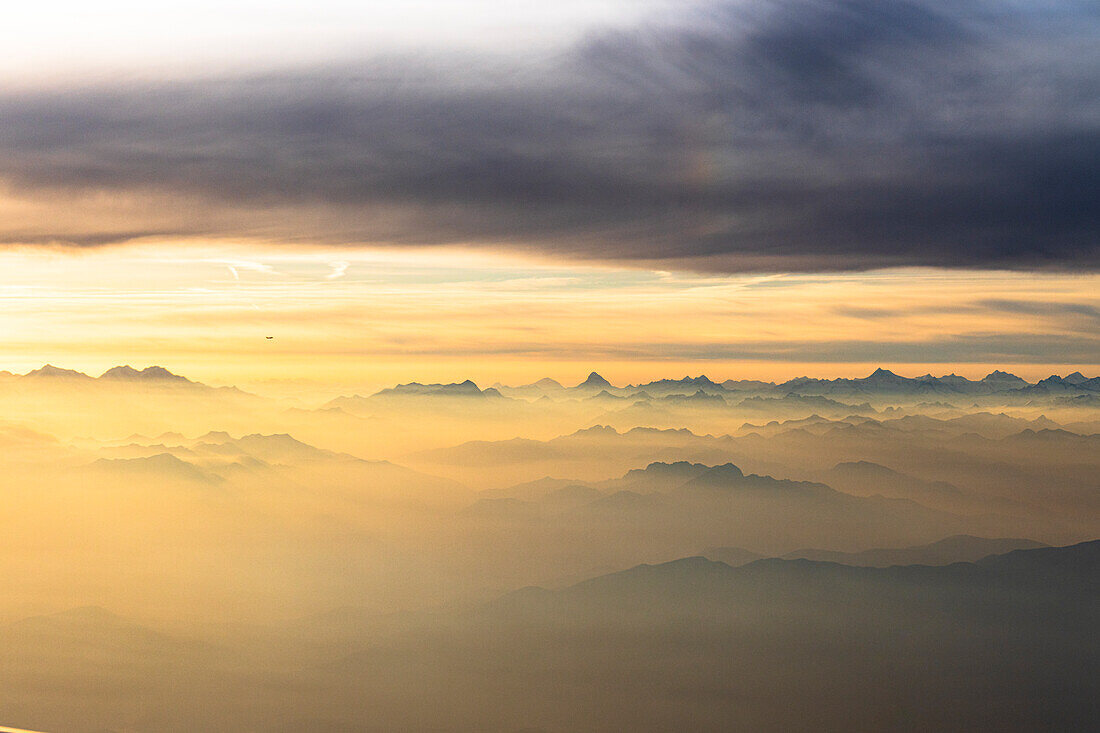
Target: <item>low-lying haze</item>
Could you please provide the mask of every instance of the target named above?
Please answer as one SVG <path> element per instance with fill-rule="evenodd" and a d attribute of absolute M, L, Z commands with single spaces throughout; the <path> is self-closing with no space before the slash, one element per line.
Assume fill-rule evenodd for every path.
<path fill-rule="evenodd" d="M 997 369 L 981 378 L 902 376 L 884 369 L 856 379 L 714 380 L 701 376 L 616 385 L 595 372 L 576 385 L 545 379 L 523 385 L 412 382 L 310 402 L 201 383 L 161 367 L 116 366 L 92 375 L 50 364 L 24 373 L 0 375 L 0 466 L 3 470 L 0 627 L 4 722 L 50 731 L 242 729 L 257 730 L 668 730 L 689 714 L 701 730 L 819 730 L 845 727 L 1028 730 L 1072 727 L 1089 717 L 1088 671 L 1096 665 L 1096 542 L 1100 529 L 1100 378 L 1074 372 L 1031 381 Z M 1013 698 L 1009 708 L 975 703 L 981 689 Z"/>

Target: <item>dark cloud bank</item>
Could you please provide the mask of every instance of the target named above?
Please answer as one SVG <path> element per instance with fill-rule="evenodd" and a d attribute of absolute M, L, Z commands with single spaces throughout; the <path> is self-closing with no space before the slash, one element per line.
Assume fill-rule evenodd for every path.
<path fill-rule="evenodd" d="M 0 231 L 5 240 L 90 244 L 148 234 L 266 236 L 293 241 L 500 244 L 584 258 L 667 262 L 696 269 L 838 269 L 902 265 L 1093 268 L 1100 264 L 1097 194 L 1100 184 L 1100 6 L 1087 2 L 1029 3 L 970 0 L 776 0 L 739 4 L 708 3 L 627 33 L 597 33 L 559 55 L 521 58 L 415 56 L 378 58 L 356 65 L 253 77 L 42 92 L 10 92 L 0 98 L 0 175 L 19 193 L 40 197 L 63 193 L 151 193 L 179 198 L 172 222 L 135 220 L 132 232 L 92 226 L 77 236 L 41 228 Z"/>

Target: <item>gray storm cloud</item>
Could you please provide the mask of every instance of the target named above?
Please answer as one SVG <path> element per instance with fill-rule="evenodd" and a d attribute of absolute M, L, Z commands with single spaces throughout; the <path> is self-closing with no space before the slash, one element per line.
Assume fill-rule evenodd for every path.
<path fill-rule="evenodd" d="M 749 4 L 706 3 L 625 32 L 597 32 L 560 53 L 521 58 L 423 55 L 375 58 L 357 64 L 254 76 L 69 90 L 7 92 L 0 99 L 0 176 L 14 194 L 40 201 L 89 194 L 185 202 L 168 218 L 133 216 L 124 228 L 99 222 L 88 203 L 84 228 L 59 231 L 48 220 L 0 229 L 4 241 L 93 244 L 151 235 L 253 236 L 316 243 L 487 244 L 587 259 L 665 263 L 700 270 L 868 268 L 895 265 L 1091 269 L 1100 265 L 1100 227 L 1095 202 L 1100 176 L 1100 6 L 1087 2 L 1031 3 L 913 0 L 773 0 Z"/>

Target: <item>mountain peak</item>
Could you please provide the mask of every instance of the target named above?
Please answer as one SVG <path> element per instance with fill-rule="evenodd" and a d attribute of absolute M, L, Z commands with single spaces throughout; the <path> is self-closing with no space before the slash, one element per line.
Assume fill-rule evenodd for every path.
<path fill-rule="evenodd" d="M 483 392 L 476 383 L 469 379 L 467 379 L 462 382 L 444 385 L 440 388 L 439 392 L 443 394 L 452 395 L 469 395 L 478 396 L 490 392 L 496 393 L 496 390 L 489 388 Z"/>
<path fill-rule="evenodd" d="M 46 364 L 40 368 L 29 372 L 23 376 L 30 377 L 62 377 L 69 378 L 90 379 L 89 375 L 79 371 L 57 367 L 51 364 Z"/>
<path fill-rule="evenodd" d="M 160 366 L 151 366 L 138 370 L 128 365 L 114 366 L 105 372 L 98 378 L 110 380 L 141 381 L 156 381 L 189 382 L 186 378 L 175 374 Z"/>
<path fill-rule="evenodd" d="M 578 387 L 601 388 L 605 388 L 609 387 L 613 388 L 612 384 L 596 372 L 592 371 L 583 383 L 578 385 Z"/>
<path fill-rule="evenodd" d="M 497 390 L 490 388 L 482 391 L 473 380 L 468 379 L 462 382 L 443 384 L 424 384 L 417 382 L 412 382 L 405 384 L 399 384 L 394 387 L 382 390 L 375 396 L 458 396 L 462 397 L 469 396 L 501 396 Z"/>
<path fill-rule="evenodd" d="M 587 428 L 580 429 L 574 432 L 571 436 L 590 436 L 597 435 L 616 436 L 620 435 L 614 427 L 607 425 L 594 425 Z"/>
<path fill-rule="evenodd" d="M 999 370 L 994 370 L 984 377 L 981 381 L 984 382 L 997 382 L 1026 384 L 1026 381 L 1014 374 Z"/>

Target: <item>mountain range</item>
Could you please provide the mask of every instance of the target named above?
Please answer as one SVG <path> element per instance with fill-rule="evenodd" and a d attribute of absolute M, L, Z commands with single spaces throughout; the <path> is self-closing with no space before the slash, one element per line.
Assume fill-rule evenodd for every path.
<path fill-rule="evenodd" d="M 880 367 L 866 377 L 830 379 L 801 377 L 778 383 L 755 380 L 729 380 L 719 383 L 703 375 L 678 379 L 664 379 L 618 387 L 595 371 L 574 387 L 565 387 L 556 380 L 545 378 L 530 384 L 515 387 L 499 384 L 483 389 L 471 380 L 452 383 L 403 383 L 377 392 L 372 397 L 464 397 L 498 399 L 505 397 L 535 398 L 545 396 L 553 399 L 594 397 L 629 398 L 642 401 L 671 397 L 692 397 L 698 400 L 716 396 L 739 397 L 742 401 L 747 396 L 785 398 L 790 395 L 805 397 L 843 396 L 848 398 L 877 396 L 945 398 L 999 395 L 1020 398 L 1041 396 L 1100 395 L 1100 377 L 1087 377 L 1078 371 L 1065 376 L 1052 375 L 1034 383 L 997 369 L 977 381 L 953 374 L 936 377 L 929 374 L 910 379 Z M 204 386 L 157 365 L 138 370 L 128 365 L 112 367 L 96 378 L 78 371 L 47 364 L 22 375 L 0 372 L 9 377 L 38 379 L 97 380 L 129 382 L 193 384 Z M 341 402 L 365 397 L 341 397 L 331 402 L 330 406 L 340 406 Z"/>
<path fill-rule="evenodd" d="M 696 406 L 736 406 L 748 409 L 754 406 L 749 400 L 821 400 L 820 405 L 843 405 L 854 411 L 868 412 L 871 406 L 864 404 L 845 405 L 835 400 L 897 399 L 922 400 L 1004 398 L 1009 405 L 1036 398 L 1069 397 L 1100 397 L 1100 377 L 1087 378 L 1078 371 L 1064 377 L 1053 375 L 1034 383 L 997 369 L 978 381 L 952 374 L 937 377 L 928 374 L 910 379 L 881 368 L 862 378 L 823 379 L 802 377 L 778 383 L 753 380 L 728 380 L 718 383 L 704 375 L 616 386 L 595 371 L 576 386 L 566 387 L 556 380 L 545 378 L 529 384 L 514 387 L 498 383 L 483 390 L 470 380 L 449 384 L 406 383 L 377 392 L 373 397 L 425 397 L 513 398 L 531 401 L 546 398 L 553 401 L 578 400 L 628 401 L 636 404 L 657 405 L 663 400 L 682 402 L 687 398 Z M 349 401 L 366 397 L 341 397 L 329 405 L 340 406 Z M 770 405 L 762 404 L 757 407 L 764 412 Z M 954 406 L 946 401 L 942 406 L 949 409 Z"/>
<path fill-rule="evenodd" d="M 93 380 L 140 382 L 159 382 L 189 384 L 200 384 L 176 374 L 161 366 L 150 366 L 140 370 L 134 368 L 128 365 L 121 365 L 110 368 L 98 377 L 93 377 L 83 372 L 57 367 L 49 363 L 40 368 L 27 372 L 21 378 L 42 379 L 60 379 Z"/>
<path fill-rule="evenodd" d="M 991 526 L 992 519 L 967 518 L 928 508 L 907 499 L 849 495 L 821 483 L 783 479 L 746 473 L 732 463 L 710 465 L 682 461 L 670 463 L 654 462 L 614 479 L 599 481 L 567 481 L 545 479 L 481 493 L 481 498 L 463 512 L 465 521 L 483 526 L 512 526 L 517 535 L 533 532 L 566 535 L 577 530 L 621 548 L 636 546 L 666 557 L 688 542 L 719 544 L 722 538 L 734 538 L 755 550 L 806 546 L 840 547 L 851 543 L 866 544 L 893 537 L 915 542 L 943 536 L 944 531 L 959 531 L 968 526 Z"/>
<path fill-rule="evenodd" d="M 350 653 L 331 667 L 331 680 L 366 680 L 385 667 L 396 689 L 411 685 L 463 690 L 467 710 L 511 712 L 505 700 L 520 699 L 528 730 L 677 731 L 690 713 L 690 730 L 787 732 L 852 731 L 1047 731 L 1091 729 L 1099 706 L 1089 687 L 1100 651 L 1095 629 L 1100 620 L 1100 540 L 1067 547 L 1025 549 L 944 566 L 861 567 L 805 560 L 766 559 L 738 567 L 697 557 L 635 567 L 554 591 L 531 586 L 472 610 L 439 629 L 437 615 L 411 619 L 387 641 Z M 525 727 L 509 717 L 510 724 L 465 724 L 511 730 Z"/>

